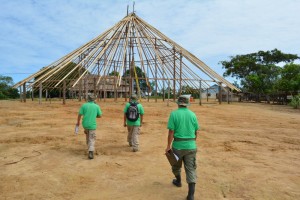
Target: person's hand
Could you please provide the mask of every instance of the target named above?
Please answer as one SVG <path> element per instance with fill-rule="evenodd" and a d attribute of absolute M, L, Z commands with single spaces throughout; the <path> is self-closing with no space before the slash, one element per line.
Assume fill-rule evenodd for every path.
<path fill-rule="evenodd" d="M 168 146 L 165 150 L 165 154 L 170 153 L 168 152 L 172 149 L 169 147 Z"/>

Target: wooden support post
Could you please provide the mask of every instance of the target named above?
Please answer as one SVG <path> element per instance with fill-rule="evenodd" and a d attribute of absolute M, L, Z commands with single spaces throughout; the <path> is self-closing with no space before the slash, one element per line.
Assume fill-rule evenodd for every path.
<path fill-rule="evenodd" d="M 26 102 L 26 83 L 24 83 L 23 86 L 23 102 Z"/>
<path fill-rule="evenodd" d="M 202 90 L 201 86 L 202 88 L 201 83 L 201 79 L 199 82 L 199 105 L 202 105 L 201 98 L 202 100 Z"/>
<path fill-rule="evenodd" d="M 114 79 L 114 101 L 116 102 L 117 101 L 117 97 L 118 97 L 116 84 L 117 80 L 116 81 L 117 77 L 115 74 Z"/>
<path fill-rule="evenodd" d="M 180 52 L 180 73 L 179 88 L 179 95 L 181 95 L 182 91 L 182 52 Z"/>
<path fill-rule="evenodd" d="M 158 87 L 157 77 L 158 79 L 157 74 L 157 70 L 158 72 L 157 67 L 157 58 L 155 53 L 155 60 L 154 58 L 155 64 L 155 88 L 156 86 L 155 91 L 155 102 L 157 102 L 157 95 L 158 97 L 157 93 Z M 155 39 L 155 50 L 156 48 L 156 37 Z"/>
<path fill-rule="evenodd" d="M 80 79 L 79 84 L 79 95 L 78 93 L 79 97 L 78 95 L 78 101 L 82 101 L 82 79 Z"/>
<path fill-rule="evenodd" d="M 165 76 L 164 65 L 164 61 L 162 58 L 162 64 L 163 78 L 163 103 L 165 100 Z"/>
<path fill-rule="evenodd" d="M 84 93 L 85 91 L 84 96 L 85 101 L 87 101 L 88 97 L 88 90 L 89 92 L 88 83 L 89 80 L 87 76 L 84 80 Z"/>
<path fill-rule="evenodd" d="M 170 94 L 170 80 L 168 78 L 168 97 L 167 106 L 169 106 Z"/>
<path fill-rule="evenodd" d="M 221 84 L 222 84 L 220 81 L 219 86 L 219 95 L 218 93 L 219 97 L 219 104 L 223 103 L 222 102 L 222 89 Z"/>
<path fill-rule="evenodd" d="M 39 104 L 41 104 L 42 98 L 42 83 L 40 83 L 39 88 Z"/>
<path fill-rule="evenodd" d="M 104 76 L 104 86 L 103 84 L 104 90 L 103 88 L 104 96 L 104 102 L 105 102 L 107 97 L 106 84 L 107 79 L 106 78 L 108 77 Z"/>
<path fill-rule="evenodd" d="M 94 77 L 94 81 L 93 84 L 94 88 L 93 89 L 93 93 L 96 99 L 97 92 L 96 94 L 96 77 Z"/>
<path fill-rule="evenodd" d="M 33 102 L 34 100 L 34 88 L 32 86 L 31 91 L 31 98 Z"/>
<path fill-rule="evenodd" d="M 63 84 L 63 103 L 65 106 L 66 102 L 66 82 L 64 79 Z"/>
<path fill-rule="evenodd" d="M 46 91 L 46 95 L 45 98 L 46 96 L 46 101 L 48 101 L 48 89 L 46 89 L 45 93 Z"/>
<path fill-rule="evenodd" d="M 207 90 L 207 103 L 208 101 L 208 94 L 209 96 L 208 91 L 208 87 Z"/>
<path fill-rule="evenodd" d="M 24 101 L 23 100 L 23 97 L 22 88 L 23 87 L 19 86 L 19 90 L 20 98 L 20 102 Z"/>
<path fill-rule="evenodd" d="M 227 103 L 230 104 L 229 95 L 229 89 L 228 87 L 227 94 Z"/>
<path fill-rule="evenodd" d="M 176 95 L 176 54 L 175 47 L 173 47 L 173 52 L 174 50 L 173 55 L 174 53 L 173 57 L 174 55 L 173 61 L 173 65 L 174 63 L 173 68 L 174 66 L 173 71 L 173 99 L 175 103 Z"/>

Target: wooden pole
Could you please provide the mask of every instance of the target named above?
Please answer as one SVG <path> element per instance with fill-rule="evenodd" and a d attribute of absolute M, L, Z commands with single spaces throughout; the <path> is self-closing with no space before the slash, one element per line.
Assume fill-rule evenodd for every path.
<path fill-rule="evenodd" d="M 34 88 L 32 86 L 31 93 L 31 98 L 33 102 L 34 100 Z"/>
<path fill-rule="evenodd" d="M 156 86 L 155 91 L 155 102 L 157 102 L 157 95 L 158 97 L 157 92 L 158 88 L 157 75 L 157 57 L 155 53 L 155 60 L 154 58 L 155 64 L 155 88 Z M 155 50 L 156 48 L 156 37 L 155 39 Z"/>
<path fill-rule="evenodd" d="M 41 104 L 42 98 L 42 83 L 40 83 L 39 88 L 39 104 Z"/>
<path fill-rule="evenodd" d="M 208 101 L 208 87 L 207 90 L 206 89 L 207 92 L 207 96 L 206 94 L 207 98 L 207 103 Z"/>
<path fill-rule="evenodd" d="M 64 79 L 63 84 L 63 103 L 65 106 L 66 102 L 66 82 Z"/>
<path fill-rule="evenodd" d="M 219 86 L 219 104 L 223 103 L 222 102 L 222 89 L 221 84 L 222 84 L 220 81 Z"/>
<path fill-rule="evenodd" d="M 169 106 L 170 94 L 170 80 L 168 78 L 168 97 L 167 106 Z"/>
<path fill-rule="evenodd" d="M 23 100 L 25 104 L 26 101 L 26 83 L 24 83 L 23 86 Z"/>
<path fill-rule="evenodd" d="M 180 52 L 180 72 L 179 76 L 180 74 L 179 87 L 180 87 L 179 90 L 179 95 L 181 95 L 182 91 L 182 52 Z"/>
<path fill-rule="evenodd" d="M 85 96 L 85 101 L 87 101 L 88 97 L 88 92 L 89 90 L 88 85 L 89 87 L 89 82 L 88 75 L 84 80 L 84 87 L 85 93 L 84 98 Z"/>
<path fill-rule="evenodd" d="M 229 95 L 229 88 L 226 89 L 228 89 L 227 92 L 227 103 L 230 104 Z"/>
<path fill-rule="evenodd" d="M 175 52 L 176 54 L 175 47 L 173 47 L 173 57 L 174 55 L 173 60 L 173 99 L 175 102 L 176 96 L 176 79 L 175 81 L 176 77 L 176 57 Z"/>
<path fill-rule="evenodd" d="M 164 60 L 162 60 L 162 64 L 163 74 L 163 103 L 165 100 L 165 77 L 164 64 Z"/>
<path fill-rule="evenodd" d="M 202 100 L 202 90 L 201 86 L 202 88 L 201 83 L 201 79 L 199 82 L 199 105 L 202 105 L 201 98 Z"/>
<path fill-rule="evenodd" d="M 21 103 L 23 101 L 23 97 L 22 88 L 20 84 L 19 88 L 20 100 Z"/>

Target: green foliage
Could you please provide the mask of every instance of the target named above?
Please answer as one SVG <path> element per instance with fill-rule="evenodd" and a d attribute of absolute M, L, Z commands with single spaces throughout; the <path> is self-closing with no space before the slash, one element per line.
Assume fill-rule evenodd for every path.
<path fill-rule="evenodd" d="M 300 108 L 300 94 L 298 95 L 293 97 L 289 105 L 296 109 L 299 108 Z"/>
<path fill-rule="evenodd" d="M 138 80 L 139 84 L 140 90 L 144 92 L 147 92 L 149 88 L 145 79 L 140 79 Z M 135 66 L 135 70 L 138 78 L 144 78 L 146 77 L 144 72 L 139 67 Z M 133 67 L 130 71 L 128 68 L 123 76 L 124 77 L 130 77 L 130 74 L 133 79 L 134 77 L 134 81 L 136 81 L 135 79 L 135 75 Z M 135 85 L 134 86 L 137 90 L 136 86 L 137 87 L 136 83 L 134 82 Z"/>
<path fill-rule="evenodd" d="M 276 89 L 286 92 L 294 92 L 294 93 L 300 90 L 300 65 L 292 63 L 290 64 L 285 65 L 281 71 L 281 78 L 277 81 L 276 85 Z"/>
<path fill-rule="evenodd" d="M 109 73 L 109 76 L 119 76 L 119 72 L 115 71 L 113 71 Z"/>
<path fill-rule="evenodd" d="M 18 98 L 19 96 L 18 90 L 14 88 L 12 88 L 13 83 L 13 79 L 12 78 L 8 76 L 4 76 L 0 75 L 0 99 L 9 99 Z"/>
<path fill-rule="evenodd" d="M 258 94 L 271 94 L 279 89 L 283 91 L 295 91 L 299 90 L 299 78 L 297 74 L 299 74 L 297 65 L 289 63 L 297 59 L 299 59 L 298 55 L 292 54 L 286 54 L 276 49 L 267 52 L 261 51 L 254 53 L 243 55 L 239 55 L 232 57 L 230 61 L 222 61 L 220 62 L 226 70 L 223 76 L 230 76 L 235 77 L 241 80 L 242 90 Z M 276 65 L 283 62 L 288 63 L 284 69 Z M 288 81 L 293 80 L 292 83 Z"/>

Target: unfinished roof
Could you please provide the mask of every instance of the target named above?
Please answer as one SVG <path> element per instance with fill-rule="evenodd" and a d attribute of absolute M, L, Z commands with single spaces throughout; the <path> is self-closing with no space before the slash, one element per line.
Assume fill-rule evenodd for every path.
<path fill-rule="evenodd" d="M 202 89 L 208 88 L 215 83 L 225 86 L 233 90 L 240 90 L 214 71 L 198 58 L 140 18 L 135 13 L 131 13 L 103 33 L 82 46 L 42 69 L 36 73 L 17 83 L 14 87 L 18 87 L 25 84 L 29 88 L 38 87 L 38 85 L 43 84 L 43 88 L 61 88 L 64 80 L 69 88 L 75 87 L 80 81 L 91 75 L 97 75 L 97 86 L 101 84 L 101 78 L 107 76 L 113 72 L 118 72 L 118 77 L 116 83 L 117 87 L 121 85 L 121 81 L 124 76 L 126 71 L 132 69 L 137 66 L 145 73 L 145 78 L 148 85 L 150 81 L 156 80 L 158 88 L 163 89 L 163 81 L 171 81 L 174 90 L 181 91 L 181 87 L 185 85 L 198 89 L 200 80 Z"/>

